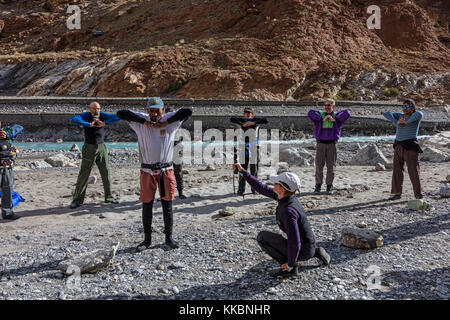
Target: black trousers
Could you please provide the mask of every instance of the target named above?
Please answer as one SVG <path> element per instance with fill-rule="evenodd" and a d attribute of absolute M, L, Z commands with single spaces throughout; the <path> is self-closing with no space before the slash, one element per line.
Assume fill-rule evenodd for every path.
<path fill-rule="evenodd" d="M 261 231 L 257 237 L 257 241 L 261 248 L 266 253 L 280 264 L 286 263 L 288 258 L 288 241 L 284 237 L 279 234 L 274 233 L 269 231 Z M 313 245 L 305 246 L 302 245 L 297 261 L 304 261 L 308 260 L 314 256 L 316 248 L 314 244 Z"/>
<path fill-rule="evenodd" d="M 14 181 L 14 173 L 12 167 L 6 166 L 0 166 L 1 176 L 1 188 L 2 194 L 1 198 L 2 216 L 3 218 L 12 216 L 14 215 L 12 201 L 12 193 Z"/>
<path fill-rule="evenodd" d="M 173 164 L 174 172 L 178 193 L 180 194 L 182 193 L 184 188 L 183 177 L 183 170 L 181 162 L 180 164 Z"/>
<path fill-rule="evenodd" d="M 256 164 L 249 164 L 250 160 L 250 157 L 246 156 L 245 159 L 245 163 L 241 164 L 244 170 L 248 171 L 248 167 L 250 166 L 250 174 L 254 176 L 255 177 L 257 177 L 258 173 L 259 163 L 259 149 L 258 151 Z M 240 175 L 239 176 L 239 180 L 238 193 L 244 193 L 245 191 L 246 180 Z M 253 188 L 252 191 L 253 193 Z"/>

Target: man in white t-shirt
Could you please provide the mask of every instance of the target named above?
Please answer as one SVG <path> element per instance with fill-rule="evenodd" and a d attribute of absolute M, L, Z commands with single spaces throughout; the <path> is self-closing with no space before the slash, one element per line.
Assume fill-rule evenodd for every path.
<path fill-rule="evenodd" d="M 143 204 L 142 216 L 145 236 L 144 241 L 137 246 L 137 250 L 141 251 L 150 247 L 151 243 L 151 231 L 153 202 L 155 197 L 156 189 L 159 189 L 161 200 L 165 230 L 165 243 L 172 248 L 178 248 L 178 243 L 172 239 L 173 219 L 172 202 L 175 197 L 176 186 L 172 163 L 173 150 L 175 133 L 180 127 L 183 122 L 193 114 L 191 108 L 182 108 L 176 112 L 164 113 L 165 109 L 162 99 L 158 97 L 151 97 L 146 104 L 147 114 L 124 110 L 118 111 L 117 114 L 120 119 L 128 121 L 131 128 L 137 133 L 141 163 L 140 182 L 140 200 Z"/>

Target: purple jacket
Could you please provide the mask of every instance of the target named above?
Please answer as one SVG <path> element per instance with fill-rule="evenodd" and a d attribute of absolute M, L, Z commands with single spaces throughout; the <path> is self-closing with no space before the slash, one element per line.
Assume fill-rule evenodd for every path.
<path fill-rule="evenodd" d="M 294 208 L 290 207 L 286 207 L 282 212 L 282 216 L 283 224 L 285 228 L 288 242 L 288 259 L 287 263 L 291 268 L 296 264 L 301 248 L 301 241 L 298 223 L 299 218 L 299 214 Z M 272 190 L 274 189 L 262 183 L 256 178 L 249 173 L 243 169 L 242 174 L 244 178 L 250 185 L 254 190 L 263 195 L 273 199 L 279 203 L 284 199 L 279 199 L 277 194 Z M 295 198 L 295 195 L 290 196 Z"/>
<path fill-rule="evenodd" d="M 307 115 L 313 122 L 315 127 L 315 136 L 316 140 L 323 140 L 327 141 L 334 140 L 338 140 L 340 137 L 342 127 L 345 121 L 350 118 L 350 112 L 347 110 L 343 110 L 336 113 L 332 112 L 336 121 L 335 120 L 334 124 L 332 128 L 322 128 L 322 119 L 321 112 L 317 110 L 310 110 Z"/>

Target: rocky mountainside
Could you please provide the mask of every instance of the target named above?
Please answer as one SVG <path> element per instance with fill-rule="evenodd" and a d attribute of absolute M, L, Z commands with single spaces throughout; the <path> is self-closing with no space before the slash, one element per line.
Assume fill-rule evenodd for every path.
<path fill-rule="evenodd" d="M 310 100 L 331 96 L 343 100 L 391 100 L 409 96 L 426 105 L 444 105 L 450 102 L 450 1 L 415 1 L 387 0 L 376 1 L 381 10 L 381 30 L 369 30 L 366 23 L 371 14 L 366 11 L 373 1 L 357 0 L 236 0 L 224 1 L 142 0 L 126 1 L 120 0 L 88 1 L 80 0 L 14 1 L 2 0 L 0 6 L 0 93 L 26 95 L 148 96 L 157 95 L 165 97 L 281 100 L 292 99 Z M 77 4 L 81 9 L 81 30 L 68 30 L 66 22 L 70 15 L 67 11 L 68 4 Z"/>

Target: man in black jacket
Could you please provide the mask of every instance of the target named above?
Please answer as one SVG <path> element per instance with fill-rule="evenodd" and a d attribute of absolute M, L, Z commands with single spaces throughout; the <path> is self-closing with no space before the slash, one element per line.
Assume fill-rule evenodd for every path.
<path fill-rule="evenodd" d="M 268 123 L 267 119 L 265 118 L 254 117 L 255 114 L 253 108 L 247 106 L 244 110 L 244 118 L 236 117 L 231 117 L 230 120 L 231 122 L 240 126 L 244 133 L 250 129 L 256 130 L 256 141 L 250 141 L 250 136 L 245 136 L 245 158 L 242 166 L 246 171 L 250 163 L 250 173 L 256 178 L 258 174 L 259 160 L 259 125 Z M 243 196 L 245 191 L 245 187 L 246 181 L 241 175 L 239 178 L 238 196 Z M 256 156 L 252 156 L 251 151 L 255 149 L 250 146 L 256 143 Z M 235 158 L 237 158 L 238 151 L 235 147 Z M 252 193 L 255 194 L 255 192 L 252 187 Z"/>

